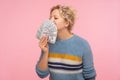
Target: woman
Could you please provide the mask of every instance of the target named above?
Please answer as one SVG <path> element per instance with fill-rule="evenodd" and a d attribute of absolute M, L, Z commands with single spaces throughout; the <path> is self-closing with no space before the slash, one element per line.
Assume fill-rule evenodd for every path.
<path fill-rule="evenodd" d="M 50 13 L 50 20 L 52 20 L 55 24 L 57 26 L 58 32 L 57 39 L 55 44 L 51 44 L 47 42 L 47 38 L 46 36 L 42 37 L 39 43 L 39 47 L 41 48 L 41 53 L 42 53 L 40 58 L 38 62 L 37 63 L 36 67 L 36 71 L 38 75 L 40 78 L 44 78 L 50 74 L 50 75 L 49 79 L 52 80 L 95 80 L 96 73 L 94 67 L 93 62 L 93 58 L 91 50 L 89 45 L 87 41 L 80 37 L 72 33 L 71 31 L 74 24 L 75 18 L 75 13 L 73 9 L 68 6 L 64 6 L 58 5 L 53 7 L 52 6 Z"/>

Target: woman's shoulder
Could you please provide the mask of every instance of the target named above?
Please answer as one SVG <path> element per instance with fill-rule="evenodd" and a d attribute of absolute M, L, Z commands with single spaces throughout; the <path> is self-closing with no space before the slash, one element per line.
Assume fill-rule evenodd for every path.
<path fill-rule="evenodd" d="M 76 34 L 74 34 L 74 38 L 79 41 L 87 42 L 88 41 L 84 38 Z"/>
<path fill-rule="evenodd" d="M 74 34 L 74 42 L 78 43 L 79 45 L 79 43 L 85 45 L 89 45 L 88 41 L 84 38 L 78 35 Z"/>

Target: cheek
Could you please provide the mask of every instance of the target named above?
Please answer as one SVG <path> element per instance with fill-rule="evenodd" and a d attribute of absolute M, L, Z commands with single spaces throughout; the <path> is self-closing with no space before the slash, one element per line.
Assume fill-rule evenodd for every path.
<path fill-rule="evenodd" d="M 57 22 L 56 25 L 58 29 L 58 30 L 64 27 L 63 22 Z"/>
<path fill-rule="evenodd" d="M 57 19 L 59 20 L 55 20 L 54 22 L 56 25 L 58 30 L 62 29 L 63 27 L 64 29 L 64 24 L 65 24 L 63 19 Z"/>
<path fill-rule="evenodd" d="M 64 22 L 60 20 L 61 21 L 56 21 L 56 25 L 60 27 L 63 27 L 64 26 Z"/>

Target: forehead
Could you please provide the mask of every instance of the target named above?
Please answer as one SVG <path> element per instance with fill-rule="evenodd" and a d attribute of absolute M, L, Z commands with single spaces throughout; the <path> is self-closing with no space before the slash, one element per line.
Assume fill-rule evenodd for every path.
<path fill-rule="evenodd" d="M 57 9 L 56 9 L 52 11 L 50 15 L 53 16 L 60 16 L 59 10 Z"/>

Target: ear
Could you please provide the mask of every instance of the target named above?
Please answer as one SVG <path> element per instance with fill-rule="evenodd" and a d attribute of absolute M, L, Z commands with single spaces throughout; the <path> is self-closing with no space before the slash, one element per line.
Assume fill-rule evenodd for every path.
<path fill-rule="evenodd" d="M 69 21 L 65 21 L 65 27 L 68 27 L 69 25 Z"/>

